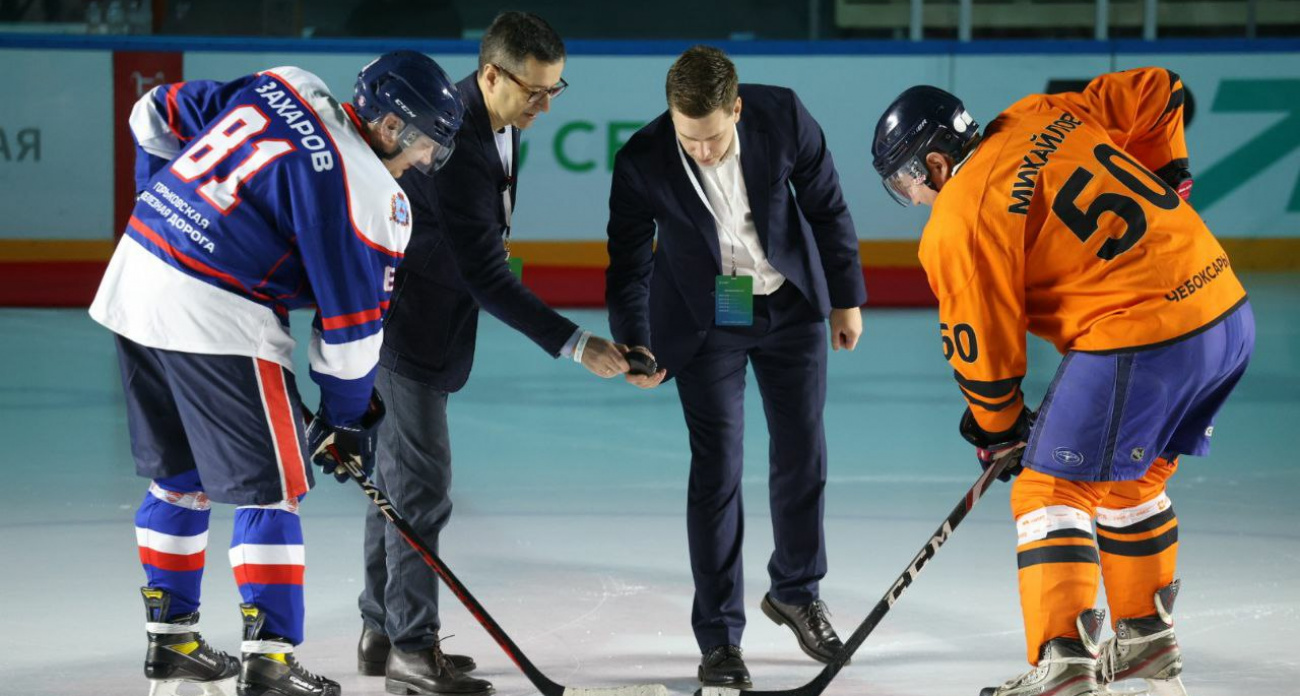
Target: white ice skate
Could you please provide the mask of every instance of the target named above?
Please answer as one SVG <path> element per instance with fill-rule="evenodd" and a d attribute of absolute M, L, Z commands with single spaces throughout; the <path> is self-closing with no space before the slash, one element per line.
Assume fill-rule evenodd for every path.
<path fill-rule="evenodd" d="M 1037 666 L 1026 673 L 999 686 L 982 689 L 979 696 L 1098 696 L 1102 693 L 1099 689 L 1096 677 L 1096 659 L 1099 635 L 1105 614 L 1104 610 L 1090 609 L 1081 613 L 1076 620 L 1081 639 L 1058 638 L 1048 641 L 1042 648 Z"/>
<path fill-rule="evenodd" d="M 1173 605 L 1179 589 L 1179 580 L 1175 581 L 1156 592 L 1155 599 L 1157 612 L 1155 616 L 1117 620 L 1116 635 L 1102 645 L 1098 662 L 1097 679 L 1106 693 L 1121 696 L 1136 696 L 1143 693 L 1152 696 L 1187 696 L 1180 678 L 1182 667 L 1181 651 L 1174 635 L 1172 620 Z"/>

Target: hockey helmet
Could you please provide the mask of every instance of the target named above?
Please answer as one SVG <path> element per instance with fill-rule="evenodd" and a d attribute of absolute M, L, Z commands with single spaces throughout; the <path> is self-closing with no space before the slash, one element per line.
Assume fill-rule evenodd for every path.
<path fill-rule="evenodd" d="M 463 121 L 464 105 L 455 84 L 433 59 L 417 51 L 399 50 L 382 55 L 361 69 L 356 81 L 353 102 L 359 116 L 372 123 L 391 113 L 403 121 L 405 126 L 398 136 L 398 151 L 384 158 L 409 157 L 413 166 L 425 173 L 439 168 L 450 158 L 455 146 L 455 136 Z"/>
<path fill-rule="evenodd" d="M 978 134 L 979 125 L 966 110 L 960 99 L 944 90 L 930 86 L 915 86 L 903 92 L 887 109 L 877 124 L 872 145 L 873 166 L 882 178 L 885 189 L 894 200 L 905 206 L 911 203 L 910 190 L 917 184 L 929 185 L 925 157 L 931 152 L 940 152 L 960 163 Z"/>

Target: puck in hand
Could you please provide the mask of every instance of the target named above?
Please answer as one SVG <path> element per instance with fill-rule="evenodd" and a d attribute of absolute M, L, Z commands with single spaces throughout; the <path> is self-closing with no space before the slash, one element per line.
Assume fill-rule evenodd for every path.
<path fill-rule="evenodd" d="M 650 376 L 656 374 L 659 368 L 655 360 L 644 352 L 637 350 L 627 352 L 624 356 L 630 367 L 629 374 L 636 375 Z"/>

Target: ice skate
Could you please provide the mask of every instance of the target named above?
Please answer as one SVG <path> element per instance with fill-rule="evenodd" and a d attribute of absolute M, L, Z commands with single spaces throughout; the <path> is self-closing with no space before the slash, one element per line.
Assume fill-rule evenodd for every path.
<path fill-rule="evenodd" d="M 1091 609 L 1081 613 L 1076 621 L 1081 639 L 1058 638 L 1048 641 L 1042 648 L 1038 665 L 1028 672 L 997 687 L 981 689 L 980 696 L 1097 696 L 1102 693 L 1099 689 L 1096 676 L 1096 659 L 1099 635 L 1105 614 L 1104 610 Z"/>
<path fill-rule="evenodd" d="M 309 672 L 298 663 L 293 654 L 293 646 L 286 640 L 278 636 L 263 634 L 262 629 L 266 615 L 254 604 L 240 604 L 244 627 L 244 640 L 241 647 L 242 659 L 237 690 L 238 696 L 341 696 L 341 687 L 337 682 Z"/>
<path fill-rule="evenodd" d="M 1157 591 L 1155 598 L 1157 614 L 1152 616 L 1117 620 L 1116 635 L 1102 645 L 1098 661 L 1097 680 L 1109 694 L 1165 696 L 1187 696 L 1180 678 L 1182 667 L 1181 652 L 1173 631 L 1172 618 L 1173 605 L 1179 589 L 1179 580 Z"/>
<path fill-rule="evenodd" d="M 149 696 L 175 696 L 180 686 L 187 683 L 196 685 L 204 696 L 233 696 L 235 688 L 234 678 L 239 674 L 239 662 L 233 657 L 208 645 L 198 630 L 199 612 L 169 617 L 170 594 L 158 588 L 142 587 L 141 591 L 146 607 L 146 627 L 148 642 L 144 668 L 145 675 L 150 681 Z"/>

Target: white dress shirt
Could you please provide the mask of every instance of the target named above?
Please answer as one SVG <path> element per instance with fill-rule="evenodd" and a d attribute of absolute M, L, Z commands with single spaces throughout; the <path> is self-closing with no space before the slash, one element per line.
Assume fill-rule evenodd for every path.
<path fill-rule="evenodd" d="M 702 187 L 704 201 L 715 219 L 723 274 L 754 276 L 754 295 L 768 295 L 776 291 L 786 278 L 769 263 L 757 232 L 747 194 L 747 188 L 740 163 L 741 149 L 739 133 L 737 128 L 733 133 L 732 144 L 716 165 L 711 166 L 699 165 L 702 181 L 697 181 L 683 154 L 683 165 L 699 193 Z"/>
<path fill-rule="evenodd" d="M 512 144 L 513 126 L 508 125 L 501 130 L 494 133 L 494 139 L 501 161 L 503 169 L 508 179 L 513 177 L 512 166 L 513 149 Z M 513 206 L 510 196 L 510 190 L 513 186 L 506 186 L 503 192 L 503 202 L 505 222 L 507 229 L 511 226 Z"/>

